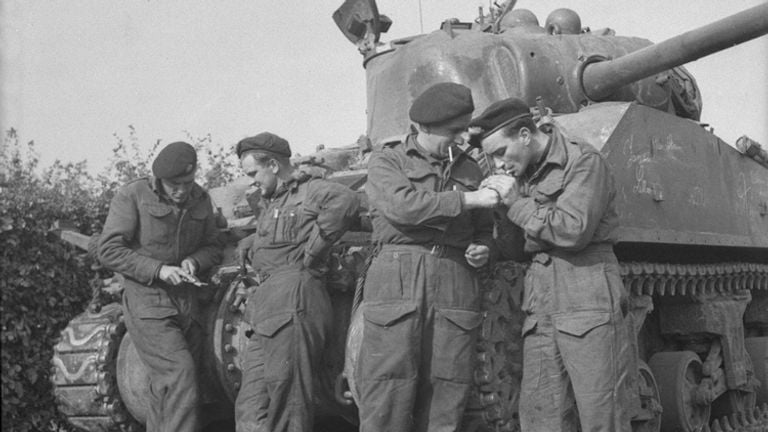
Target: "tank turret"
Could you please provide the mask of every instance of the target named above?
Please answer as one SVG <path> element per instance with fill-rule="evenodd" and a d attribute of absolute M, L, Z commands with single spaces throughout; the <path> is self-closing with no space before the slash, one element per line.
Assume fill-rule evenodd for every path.
<path fill-rule="evenodd" d="M 494 101 L 513 96 L 524 100 L 533 107 L 538 96 L 556 113 L 573 113 L 592 103 L 611 101 L 634 102 L 698 121 L 701 111 L 701 97 L 695 79 L 680 65 L 768 33 L 768 4 L 763 4 L 655 45 L 645 39 L 628 36 L 615 36 L 609 31 L 562 32 L 556 35 L 534 31 L 505 31 L 506 27 L 475 22 L 446 22 L 437 30 L 427 34 L 376 44 L 364 42 L 373 39 L 373 35 L 361 37 L 357 45 L 363 54 L 368 84 L 367 92 L 368 134 L 373 142 L 408 131 L 407 107 L 415 97 L 432 84 L 445 81 L 458 82 L 472 88 L 477 112 Z M 333 15 L 348 38 L 351 29 L 365 27 L 355 19 L 370 20 L 369 16 L 349 8 L 350 0 Z M 550 20 L 568 22 L 574 31 L 578 15 L 560 10 Z M 495 19 L 503 23 L 515 10 L 506 10 Z M 373 30 L 377 40 L 379 33 Z"/>

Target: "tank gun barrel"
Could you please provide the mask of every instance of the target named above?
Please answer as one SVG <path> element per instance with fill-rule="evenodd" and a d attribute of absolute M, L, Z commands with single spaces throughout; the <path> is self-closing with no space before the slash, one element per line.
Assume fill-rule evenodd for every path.
<path fill-rule="evenodd" d="M 768 2 L 762 4 L 715 22 L 690 31 L 615 59 L 588 64 L 583 71 L 582 84 L 585 94 L 591 99 L 597 101 L 607 97 L 622 86 L 725 49 L 761 36 L 768 33 Z"/>

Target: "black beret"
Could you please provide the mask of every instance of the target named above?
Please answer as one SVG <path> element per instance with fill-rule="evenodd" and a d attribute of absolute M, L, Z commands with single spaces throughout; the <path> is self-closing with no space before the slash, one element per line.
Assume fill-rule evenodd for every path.
<path fill-rule="evenodd" d="M 449 82 L 434 84 L 418 96 L 414 101 L 409 111 L 410 120 L 420 124 L 425 124 L 442 123 L 473 112 L 474 106 L 471 91 L 468 87 L 460 84 Z"/>
<path fill-rule="evenodd" d="M 185 142 L 175 142 L 166 146 L 159 152 L 152 165 L 152 171 L 155 177 L 162 179 L 171 179 L 182 176 L 194 174 L 196 168 L 197 158 L 196 152 L 193 146 Z"/>
<path fill-rule="evenodd" d="M 238 142 L 236 149 L 236 153 L 239 159 L 245 151 L 257 151 L 266 153 L 270 153 L 281 156 L 290 157 L 292 154 L 289 144 L 286 140 L 276 135 L 269 132 L 263 132 L 252 137 L 245 138 Z"/>
<path fill-rule="evenodd" d="M 481 138 L 485 138 L 502 128 L 516 121 L 527 117 L 532 119 L 532 115 L 528 106 L 525 102 L 517 98 L 508 98 L 494 103 L 489 106 L 477 117 L 470 122 L 469 128 L 479 128 L 481 131 Z"/>

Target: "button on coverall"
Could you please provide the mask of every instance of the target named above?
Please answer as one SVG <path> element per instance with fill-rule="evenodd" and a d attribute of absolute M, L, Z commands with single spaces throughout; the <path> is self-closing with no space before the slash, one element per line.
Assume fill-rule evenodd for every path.
<path fill-rule="evenodd" d="M 601 154 L 589 144 L 571 142 L 553 126 L 544 159 L 519 178 L 524 196 L 510 206 L 507 217 L 524 230 L 526 252 L 534 254 L 532 264 L 526 275 L 523 308 L 527 315 L 523 326 L 524 346 L 523 378 L 520 402 L 521 430 L 548 432 L 580 430 L 584 432 L 599 431 L 630 431 L 629 398 L 634 380 L 630 329 L 626 318 L 628 297 L 621 280 L 617 261 L 612 246 L 617 237 L 618 219 L 614 203 L 616 193 L 613 177 Z"/>
<path fill-rule="evenodd" d="M 149 369 L 150 388 L 146 426 L 148 432 L 183 431 L 195 431 L 199 429 L 199 394 L 195 363 L 199 358 L 203 335 L 197 299 L 197 287 L 187 284 L 172 287 L 157 278 L 161 265 L 178 265 L 186 258 L 193 259 L 201 272 L 220 262 L 220 251 L 210 198 L 202 188 L 195 184 L 187 201 L 179 208 L 161 193 L 159 180 L 144 178 L 132 182 L 123 187 L 112 200 L 99 245 L 99 259 L 104 266 L 125 276 L 123 303 L 126 326 L 139 355 Z"/>
<path fill-rule="evenodd" d="M 250 249 L 252 268 L 269 276 L 263 283 L 253 289 L 247 300 L 245 319 L 254 329 L 243 357 L 242 383 L 237 397 L 235 413 L 238 432 L 311 431 L 313 426 L 314 396 L 313 383 L 332 324 L 332 308 L 324 280 L 316 270 L 326 260 L 330 248 L 346 231 L 356 216 L 360 202 L 354 192 L 343 185 L 297 173 L 297 179 L 280 185 L 259 218 L 257 231 Z"/>
<path fill-rule="evenodd" d="M 475 161 L 455 146 L 452 150 L 454 161 L 435 159 L 418 146 L 415 134 L 383 145 L 383 149 L 372 154 L 369 162 L 366 189 L 371 207 L 374 243 L 381 245 L 381 250 L 372 261 L 366 276 L 359 313 L 364 314 L 360 351 L 354 374 L 358 393 L 361 432 L 382 431 L 454 431 L 459 427 L 472 380 L 476 335 L 481 322 L 479 284 L 474 271 L 465 260 L 464 253 L 470 242 L 492 245 L 493 220 L 490 212 L 482 209 L 466 210 L 463 203 L 463 192 L 476 190 L 482 179 L 482 172 Z"/>

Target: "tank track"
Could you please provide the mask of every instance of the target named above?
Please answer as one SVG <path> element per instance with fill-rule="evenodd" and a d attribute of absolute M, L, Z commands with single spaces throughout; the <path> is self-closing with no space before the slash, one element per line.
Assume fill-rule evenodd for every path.
<path fill-rule="evenodd" d="M 481 415 L 470 426 L 466 424 L 464 430 L 514 432 L 520 430 L 517 409 L 522 371 L 522 339 L 521 334 L 523 314 L 519 304 L 521 296 L 523 279 L 527 266 L 513 263 L 503 263 L 481 274 L 483 322 L 476 350 L 477 358 L 474 376 L 475 387 L 468 404 L 468 414 L 479 411 Z"/>
<path fill-rule="evenodd" d="M 768 431 L 768 404 L 764 404 L 763 406 L 757 407 L 752 411 L 744 413 L 735 413 L 729 416 L 714 420 L 711 424 L 703 427 L 702 432 L 763 432 Z"/>
<path fill-rule="evenodd" d="M 117 386 L 115 369 L 117 355 L 122 338 L 126 331 L 122 319 L 122 310 L 120 304 L 112 303 L 103 307 L 91 308 L 74 318 L 62 332 L 60 338 L 55 346 L 52 361 L 51 380 L 60 410 L 77 429 L 89 431 L 138 431 L 143 429 L 130 415 L 121 400 Z"/>
<path fill-rule="evenodd" d="M 724 294 L 742 290 L 768 290 L 768 265 L 751 263 L 686 264 L 675 264 L 640 262 L 621 263 L 621 273 L 624 283 L 631 295 L 681 295 Z"/>
<path fill-rule="evenodd" d="M 481 411 L 482 421 L 473 421 L 464 428 L 473 431 L 488 430 L 510 432 L 520 431 L 516 409 L 522 373 L 522 339 L 520 335 L 522 317 L 519 302 L 526 265 L 513 263 L 503 263 L 481 275 L 483 296 L 482 305 L 484 316 L 481 334 L 477 346 L 477 359 L 474 377 L 475 389 L 468 404 L 468 412 Z M 725 294 L 743 290 L 768 290 L 768 265 L 751 263 L 677 264 L 642 262 L 621 262 L 620 269 L 622 279 L 631 296 L 654 295 L 678 295 Z M 768 431 L 768 406 L 764 406 L 749 414 L 735 413 L 712 422 L 710 432 L 727 432 Z"/>

